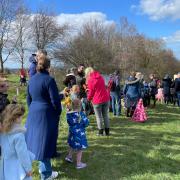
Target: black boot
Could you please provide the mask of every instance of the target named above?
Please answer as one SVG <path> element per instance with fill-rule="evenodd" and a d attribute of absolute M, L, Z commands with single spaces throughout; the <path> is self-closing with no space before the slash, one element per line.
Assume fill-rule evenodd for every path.
<path fill-rule="evenodd" d="M 97 135 L 99 136 L 103 136 L 103 132 L 104 130 L 103 129 L 99 129 L 99 131 Z"/>
<path fill-rule="evenodd" d="M 128 108 L 127 107 L 126 116 L 126 117 L 130 117 L 129 112 L 130 114 L 130 109 Z"/>
<path fill-rule="evenodd" d="M 132 108 L 130 111 L 130 117 L 132 117 L 134 113 L 134 109 Z"/>
<path fill-rule="evenodd" d="M 106 136 L 107 136 L 111 135 L 109 133 L 109 128 L 105 128 L 105 132 Z"/>

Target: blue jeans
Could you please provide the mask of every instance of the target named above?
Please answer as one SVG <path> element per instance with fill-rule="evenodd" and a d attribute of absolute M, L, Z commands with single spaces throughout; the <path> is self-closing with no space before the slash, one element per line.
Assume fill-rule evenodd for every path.
<path fill-rule="evenodd" d="M 52 174 L 52 168 L 50 159 L 44 159 L 46 160 L 39 161 L 39 171 L 41 175 L 41 180 L 45 180 L 51 176 Z"/>
<path fill-rule="evenodd" d="M 112 102 L 112 106 L 113 114 L 118 116 L 121 115 L 121 98 L 120 93 L 114 92 L 110 92 L 110 94 Z"/>
<path fill-rule="evenodd" d="M 177 93 L 178 106 L 180 107 L 180 91 L 178 92 Z"/>

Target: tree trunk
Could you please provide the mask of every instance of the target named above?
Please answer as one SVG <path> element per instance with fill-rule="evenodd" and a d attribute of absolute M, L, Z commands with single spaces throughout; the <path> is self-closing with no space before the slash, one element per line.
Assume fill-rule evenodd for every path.
<path fill-rule="evenodd" d="M 21 69 L 24 69 L 24 61 L 22 57 L 21 62 Z"/>
<path fill-rule="evenodd" d="M 4 73 L 4 63 L 2 57 L 2 55 L 0 55 L 0 61 L 1 67 L 0 72 L 3 73 Z"/>

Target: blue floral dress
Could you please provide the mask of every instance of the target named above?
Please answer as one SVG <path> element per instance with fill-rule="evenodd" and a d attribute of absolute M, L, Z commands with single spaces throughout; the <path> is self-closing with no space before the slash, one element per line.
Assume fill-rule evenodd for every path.
<path fill-rule="evenodd" d="M 86 149 L 88 146 L 86 137 L 85 128 L 89 125 L 89 121 L 85 114 L 82 112 L 68 112 L 66 116 L 69 127 L 68 143 L 71 148 L 75 150 L 79 150 Z"/>

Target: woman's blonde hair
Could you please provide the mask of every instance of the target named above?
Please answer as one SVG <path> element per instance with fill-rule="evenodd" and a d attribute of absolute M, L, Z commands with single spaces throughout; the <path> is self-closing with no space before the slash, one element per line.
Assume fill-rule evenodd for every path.
<path fill-rule="evenodd" d="M 73 111 L 77 111 L 76 110 L 80 111 L 81 107 L 81 100 L 77 98 L 78 99 L 73 99 L 71 104 L 72 108 Z"/>
<path fill-rule="evenodd" d="M 86 78 L 90 75 L 89 74 L 93 72 L 95 70 L 91 67 L 89 67 L 85 69 L 85 76 Z"/>
<path fill-rule="evenodd" d="M 77 85 L 73 85 L 71 89 L 71 92 L 77 92 L 75 91 L 79 90 L 79 86 Z"/>
<path fill-rule="evenodd" d="M 48 59 L 46 55 L 42 54 L 40 54 L 38 58 L 37 71 L 40 72 L 41 72 L 50 68 L 50 60 Z"/>
<path fill-rule="evenodd" d="M 11 130 L 13 125 L 19 117 L 23 116 L 25 112 L 25 109 L 23 105 L 15 104 L 10 104 L 8 105 L 7 105 L 5 109 L 2 113 L 2 122 L 3 132 L 9 132 Z"/>

